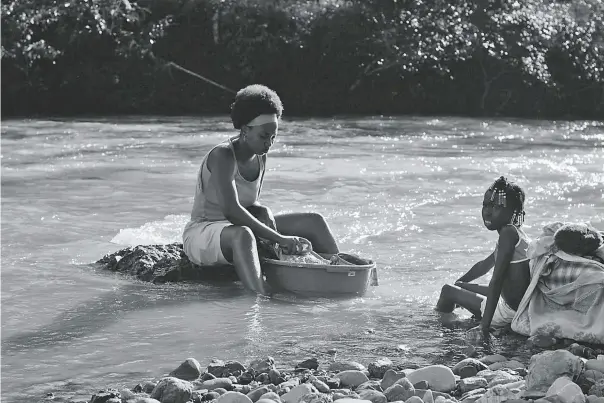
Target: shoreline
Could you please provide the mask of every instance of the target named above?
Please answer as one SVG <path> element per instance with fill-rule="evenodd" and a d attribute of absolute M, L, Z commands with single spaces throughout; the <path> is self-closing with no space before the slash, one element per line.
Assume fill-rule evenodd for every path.
<path fill-rule="evenodd" d="M 89 398 L 75 397 L 64 400 L 50 393 L 46 397 L 46 401 L 57 401 L 73 403 L 194 403 L 202 402 L 221 403 L 328 403 L 338 401 L 342 403 L 382 403 L 395 402 L 418 403 L 500 403 L 506 401 L 517 403 L 604 403 L 604 346 L 593 348 L 583 344 L 567 342 L 566 349 L 556 345 L 544 346 L 553 339 L 543 336 L 530 337 L 528 342 L 540 351 L 529 358 L 496 354 L 478 356 L 476 349 L 469 343 L 464 349 L 464 358 L 451 365 L 434 364 L 421 367 L 407 364 L 396 364 L 387 357 L 376 358 L 365 365 L 355 360 L 337 360 L 337 349 L 330 349 L 324 354 L 297 361 L 297 365 L 288 367 L 277 362 L 270 356 L 253 358 L 243 363 L 239 361 L 215 359 L 203 365 L 195 358 L 187 358 L 171 372 L 152 379 L 140 380 L 133 388 L 113 388 L 100 389 Z"/>

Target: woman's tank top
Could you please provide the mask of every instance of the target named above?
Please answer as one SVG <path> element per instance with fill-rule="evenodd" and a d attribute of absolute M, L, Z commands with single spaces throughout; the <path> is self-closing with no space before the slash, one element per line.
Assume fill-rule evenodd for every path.
<path fill-rule="evenodd" d="M 217 190 L 210 180 L 212 174 L 207 167 L 207 161 L 209 154 L 220 144 L 211 149 L 204 157 L 199 170 L 193 206 L 191 216 L 191 221 L 198 222 L 226 220 L 218 201 Z M 260 168 L 258 177 L 253 181 L 249 181 L 242 177 L 237 166 L 234 178 L 235 184 L 237 190 L 239 202 L 243 207 L 248 207 L 254 204 L 258 199 L 261 189 L 265 171 L 265 167 L 261 157 L 257 156 Z M 235 158 L 235 153 L 232 142 L 233 138 L 228 140 L 230 148 Z"/>

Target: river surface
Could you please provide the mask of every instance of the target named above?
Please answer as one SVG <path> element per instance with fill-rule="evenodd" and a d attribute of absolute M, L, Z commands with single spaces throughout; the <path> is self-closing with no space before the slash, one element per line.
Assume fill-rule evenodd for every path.
<path fill-rule="evenodd" d="M 197 170 L 204 154 L 217 143 L 235 134 L 226 117 L 194 118 L 124 117 L 68 120 L 6 120 L 2 122 L 2 296 L 2 402 L 34 402 L 52 391 L 60 402 L 69 398 L 89 399 L 92 392 L 107 386 L 132 387 L 141 381 L 167 373 L 188 357 L 196 357 L 204 367 L 213 358 L 236 359 L 246 363 L 257 356 L 272 355 L 283 369 L 314 354 L 323 364 L 334 358 L 326 353 L 335 347 L 338 359 L 354 359 L 365 364 L 383 355 L 404 366 L 448 362 L 459 356 L 467 329 L 476 324 L 462 311 L 458 320 L 444 325 L 433 310 L 442 284 L 453 281 L 492 250 L 497 234 L 484 229 L 480 215 L 483 192 L 499 175 L 507 175 L 527 191 L 525 231 L 535 238 L 544 224 L 553 221 L 589 221 L 604 230 L 604 122 L 567 122 L 411 117 L 388 118 L 286 119 L 269 157 L 261 201 L 277 212 L 318 211 L 326 217 L 343 251 L 351 251 L 373 258 L 378 264 L 380 284 L 361 298 L 339 300 L 285 296 L 268 299 L 247 293 L 239 283 L 154 285 L 94 269 L 88 264 L 127 245 L 179 242 L 192 205 Z M 512 355 L 522 349 L 523 340 L 496 340 L 493 349 Z"/>

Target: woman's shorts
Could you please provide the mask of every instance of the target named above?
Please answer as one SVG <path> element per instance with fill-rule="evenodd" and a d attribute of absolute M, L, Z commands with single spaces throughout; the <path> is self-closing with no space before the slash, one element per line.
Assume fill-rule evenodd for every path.
<path fill-rule="evenodd" d="M 499 328 L 506 327 L 510 325 L 516 313 L 516 311 L 511 308 L 503 298 L 504 297 L 500 295 L 497 306 L 492 318 L 491 324 L 490 328 Z M 486 308 L 487 299 L 486 297 L 482 299 L 481 308 L 481 312 L 483 315 Z"/>
<path fill-rule="evenodd" d="M 183 249 L 190 261 L 198 265 L 204 265 L 208 266 L 213 265 L 230 264 L 225 258 L 222 252 L 220 244 L 220 238 L 222 230 L 226 227 L 233 225 L 230 221 L 225 220 L 223 221 L 199 222 L 189 221 L 185 227 L 183 234 Z"/>

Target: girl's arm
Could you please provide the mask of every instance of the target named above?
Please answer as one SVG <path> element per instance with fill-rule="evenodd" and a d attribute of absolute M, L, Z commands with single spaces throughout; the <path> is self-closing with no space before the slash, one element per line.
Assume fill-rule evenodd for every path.
<path fill-rule="evenodd" d="M 493 275 L 489 284 L 489 288 L 486 305 L 481 322 L 481 326 L 483 333 L 487 334 L 501 294 L 502 286 L 514 252 L 515 246 L 519 239 L 517 231 L 511 226 L 506 226 L 501 229 L 499 237 L 499 242 L 497 258 L 495 262 Z"/>
<path fill-rule="evenodd" d="M 458 279 L 457 282 L 469 282 L 474 280 L 484 275 L 490 271 L 494 264 L 494 253 L 492 253 L 483 260 L 476 263 L 472 267 L 469 271 Z"/>
<path fill-rule="evenodd" d="M 230 150 L 222 147 L 217 147 L 208 157 L 208 168 L 212 174 L 210 179 L 217 190 L 217 197 L 223 213 L 228 220 L 235 225 L 244 226 L 249 227 L 256 236 L 275 242 L 280 244 L 284 242 L 284 237 L 276 231 L 265 225 L 257 219 L 240 204 L 234 180 L 234 176 L 237 168 L 235 158 Z"/>

